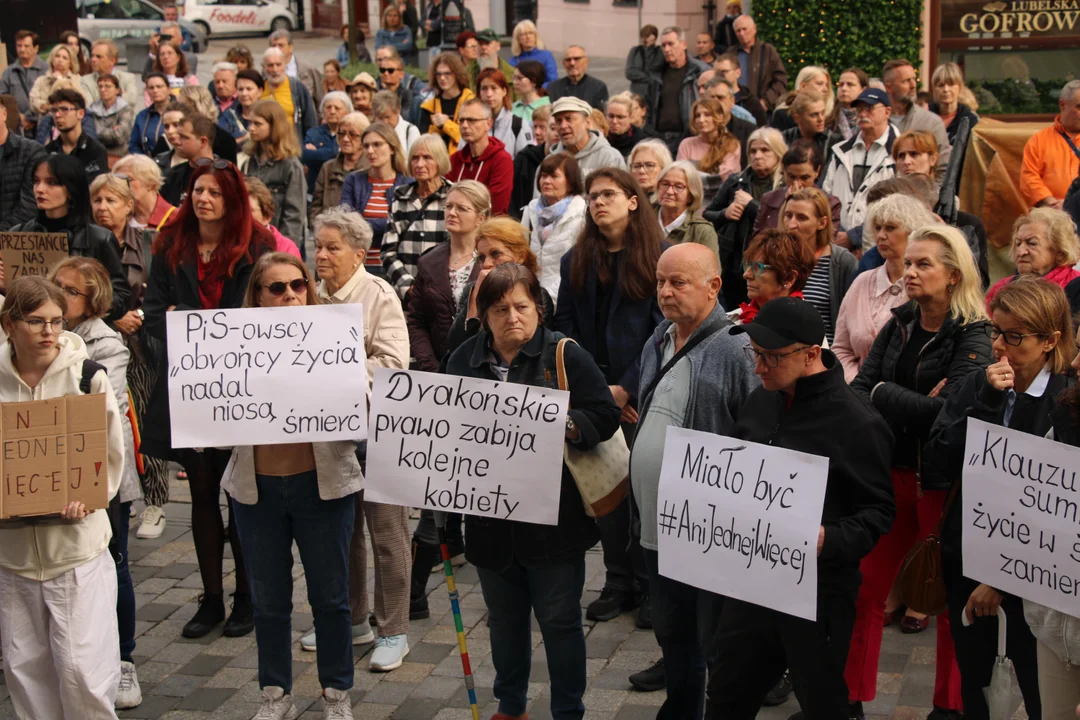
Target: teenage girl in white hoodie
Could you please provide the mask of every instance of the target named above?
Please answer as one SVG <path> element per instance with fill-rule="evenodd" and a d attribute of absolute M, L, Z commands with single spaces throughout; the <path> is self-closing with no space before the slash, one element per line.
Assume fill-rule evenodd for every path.
<path fill-rule="evenodd" d="M 58 516 L 0 521 L 0 634 L 6 683 L 18 717 L 40 719 L 78 718 L 92 720 L 116 717 L 113 704 L 120 673 L 120 665 L 116 609 L 117 581 L 115 566 L 107 550 L 112 531 L 105 510 L 88 511 L 81 502 L 71 502 Z M 59 287 L 40 277 L 24 277 L 9 283 L 0 321 L 9 341 L 0 347 L 0 402 L 42 400 L 80 394 L 83 363 L 88 357 L 82 338 L 64 330 L 66 299 Z M 107 411 L 108 491 L 110 498 L 118 491 L 124 465 L 124 445 L 120 415 L 114 393 L 105 372 L 92 376 L 91 393 L 104 393 Z"/>

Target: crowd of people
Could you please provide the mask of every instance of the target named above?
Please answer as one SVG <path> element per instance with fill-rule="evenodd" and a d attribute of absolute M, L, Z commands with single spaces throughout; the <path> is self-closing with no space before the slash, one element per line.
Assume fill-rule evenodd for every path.
<path fill-rule="evenodd" d="M 948 609 L 938 617 L 933 720 L 989 718 L 985 695 L 996 654 L 997 609 L 1009 613 L 1009 647 L 1029 718 L 1067 718 L 1080 702 L 1075 618 L 972 581 L 962 573 L 958 492 L 968 416 L 1078 446 L 1075 313 L 1080 309 L 1076 191 L 1080 157 L 1080 80 L 1061 88 L 1059 117 L 1027 142 L 1019 185 L 1030 210 L 1011 230 L 1015 273 L 990 285 L 986 229 L 977 215 L 945 211 L 958 188 L 944 180 L 966 151 L 960 125 L 978 122 L 977 107 L 955 63 L 933 70 L 931 103 L 919 101 L 916 67 L 902 58 L 875 68 L 789 68 L 735 0 L 715 29 L 690 40 L 680 27 L 644 26 L 625 63 L 630 92 L 613 93 L 589 69 L 587 49 L 573 44 L 562 53 L 563 76 L 532 21 L 514 27 L 509 61 L 491 28 L 442 39 L 439 1 L 420 17 L 408 0 L 386 7 L 373 43 L 377 72 L 344 77 L 356 31 L 320 70 L 299 59 L 288 31 L 275 31 L 261 53 L 239 44 L 213 64 L 213 85 L 202 87 L 194 73 L 198 59 L 170 7 L 140 78 L 119 69 L 113 41 L 60 43 L 42 60 L 34 32 L 16 33 L 17 60 L 0 79 L 0 230 L 67 233 L 70 256 L 45 277 L 1 278 L 3 290 L 0 399 L 14 401 L 102 391 L 108 400 L 109 511 L 72 504 L 58 517 L 0 525 L 0 635 L 8 690 L 20 718 L 107 718 L 142 701 L 135 662 L 135 598 L 126 556 L 132 502 L 144 501 L 136 538 L 162 535 L 173 461 L 191 487 L 192 532 L 203 590 L 183 637 L 256 635 L 263 720 L 296 718 L 292 695 L 292 543 L 299 547 L 316 629 L 298 642 L 317 657 L 326 718 L 352 718 L 353 646 L 374 643 L 369 669 L 393 672 L 407 657 L 409 621 L 429 617 L 426 585 L 439 556 L 434 514 L 426 508 L 410 536 L 407 508 L 365 501 L 366 445 L 347 442 L 190 449 L 171 447 L 165 314 L 179 310 L 361 303 L 369 384 L 377 366 L 553 387 L 557 352 L 571 394 L 565 441 L 585 452 L 621 433 L 630 448 L 630 491 L 612 512 L 590 518 L 565 464 L 555 527 L 473 516 L 448 518 L 452 562 L 475 564 L 488 611 L 499 720 L 527 717 L 532 613 L 545 640 L 553 718 L 582 718 L 587 656 L 580 612 L 587 549 L 602 545 L 606 582 L 585 616 L 598 623 L 635 611 L 637 626 L 654 630 L 663 658 L 628 677 L 638 691 L 668 690 L 658 718 L 747 718 L 796 694 L 803 718 L 857 720 L 875 697 L 884 626 L 922 633 L 931 620 L 904 606 L 893 587 L 905 555 L 940 524 Z M 659 573 L 656 498 L 668 427 L 690 428 L 830 457 L 818 544 L 818 618 L 806 620 L 676 582 Z M 428 76 L 411 75 L 421 31 L 432 49 Z M 374 548 L 374 607 L 369 607 L 366 565 L 368 536 Z M 226 540 L 236 563 L 231 601 L 223 579 Z M 219 508 L 221 490 L 230 498 L 227 523 Z"/>

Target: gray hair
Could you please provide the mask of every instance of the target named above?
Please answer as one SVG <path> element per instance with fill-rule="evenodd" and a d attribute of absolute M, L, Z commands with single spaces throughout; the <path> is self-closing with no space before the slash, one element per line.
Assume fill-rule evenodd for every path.
<path fill-rule="evenodd" d="M 364 113 L 357 111 L 352 111 L 345 115 L 339 123 L 339 128 L 350 128 L 354 129 L 358 132 L 362 133 L 371 125 L 370 121 Z"/>
<path fill-rule="evenodd" d="M 868 208 L 863 227 L 864 248 L 875 246 L 873 224 L 894 223 L 909 233 L 918 228 L 939 222 L 936 217 L 921 199 L 908 195 L 896 193 L 883 198 L 871 204 Z"/>
<path fill-rule="evenodd" d="M 180 25 L 177 21 L 166 21 L 160 26 L 159 31 L 160 32 L 170 28 L 175 28 L 178 30 L 182 29 Z"/>
<path fill-rule="evenodd" d="M 631 165 L 639 152 L 643 150 L 647 150 L 653 153 L 660 162 L 662 168 L 672 164 L 673 160 L 671 153 L 667 146 L 662 140 L 651 138 L 639 142 L 633 148 L 629 156 L 627 166 Z"/>
<path fill-rule="evenodd" d="M 667 165 L 661 172 L 657 179 L 657 187 L 668 174 L 675 171 L 682 171 L 685 177 L 689 196 L 687 211 L 693 213 L 700 209 L 704 195 L 703 186 L 699 171 L 692 162 L 685 160 L 679 160 Z"/>
<path fill-rule="evenodd" d="M 371 110 L 373 115 L 378 118 L 389 112 L 399 114 L 402 110 L 400 97 L 397 93 L 387 90 L 381 90 L 374 95 L 371 102 Z"/>
<path fill-rule="evenodd" d="M 680 41 L 685 41 L 686 37 L 685 30 L 678 26 L 673 25 L 663 28 L 660 34 L 661 36 L 674 33 Z"/>
<path fill-rule="evenodd" d="M 262 60 L 264 64 L 267 59 L 272 56 L 278 56 L 284 63 L 285 57 L 284 52 L 279 49 L 279 48 L 271 46 L 264 51 L 262 55 Z"/>
<path fill-rule="evenodd" d="M 352 111 L 352 103 L 347 93 L 340 91 L 333 91 L 326 94 L 320 103 L 319 108 L 320 116 L 324 112 L 326 105 L 330 102 L 337 101 L 342 105 L 346 112 Z"/>
<path fill-rule="evenodd" d="M 706 89 L 710 89 L 722 85 L 726 86 L 734 94 L 735 89 L 732 83 L 722 76 L 718 74 L 708 80 L 705 86 Z"/>
<path fill-rule="evenodd" d="M 221 61 L 214 64 L 212 70 L 212 74 L 216 74 L 217 72 L 224 71 L 232 72 L 234 75 L 238 74 L 239 70 L 236 64 L 228 61 Z"/>
<path fill-rule="evenodd" d="M 450 163 L 446 143 L 437 135 L 425 133 L 415 140 L 409 149 L 407 163 L 411 174 L 411 164 L 415 155 L 422 151 L 426 151 L 431 154 L 437 165 L 437 169 L 440 176 L 448 174 L 450 170 Z"/>
<path fill-rule="evenodd" d="M 156 191 L 162 187 L 164 180 L 160 167 L 152 158 L 141 154 L 128 154 L 117 161 L 113 169 L 113 174 L 123 174 L 138 180 Z"/>
<path fill-rule="evenodd" d="M 342 204 L 337 206 L 326 209 L 314 219 L 314 233 L 318 233 L 324 228 L 331 228 L 337 230 L 341 235 L 343 240 L 354 250 L 369 250 L 373 239 L 373 231 L 370 225 L 360 214 L 348 205 Z"/>
<path fill-rule="evenodd" d="M 1060 95 L 1060 99 L 1065 102 L 1070 102 L 1072 98 L 1079 89 L 1080 91 L 1080 79 L 1076 79 L 1069 82 L 1063 87 Z"/>
<path fill-rule="evenodd" d="M 268 41 L 272 44 L 275 40 L 284 39 L 289 45 L 293 45 L 291 34 L 287 29 L 280 29 L 273 32 L 269 35 Z"/>
<path fill-rule="evenodd" d="M 491 108 L 486 102 L 476 97 L 475 97 L 463 103 L 463 106 L 472 106 L 481 108 L 486 119 L 493 119 L 493 114 Z"/>

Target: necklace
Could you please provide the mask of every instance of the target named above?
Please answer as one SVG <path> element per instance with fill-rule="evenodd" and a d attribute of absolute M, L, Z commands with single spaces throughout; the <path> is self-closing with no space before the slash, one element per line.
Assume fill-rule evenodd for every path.
<path fill-rule="evenodd" d="M 451 270 L 458 270 L 473 260 L 475 256 L 475 249 L 467 254 L 455 256 L 452 251 L 449 264 Z"/>

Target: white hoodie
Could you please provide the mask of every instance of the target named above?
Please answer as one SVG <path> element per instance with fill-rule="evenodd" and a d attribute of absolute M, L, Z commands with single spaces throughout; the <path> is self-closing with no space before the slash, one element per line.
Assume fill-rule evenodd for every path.
<path fill-rule="evenodd" d="M 80 521 L 24 524 L 17 520 L 0 521 L 0 566 L 24 578 L 43 581 L 52 579 L 93 559 L 106 550 L 112 534 L 106 510 L 96 510 Z M 88 356 L 82 338 L 70 332 L 63 332 L 58 340 L 59 353 L 37 386 L 32 389 L 24 382 L 13 365 L 11 343 L 0 344 L 0 402 L 17 402 L 48 399 L 79 394 L 83 362 Z M 108 476 L 108 494 L 111 499 L 118 490 L 124 467 L 124 444 L 120 414 L 113 390 L 105 373 L 98 372 L 92 379 L 91 392 L 104 394 L 107 414 Z"/>

